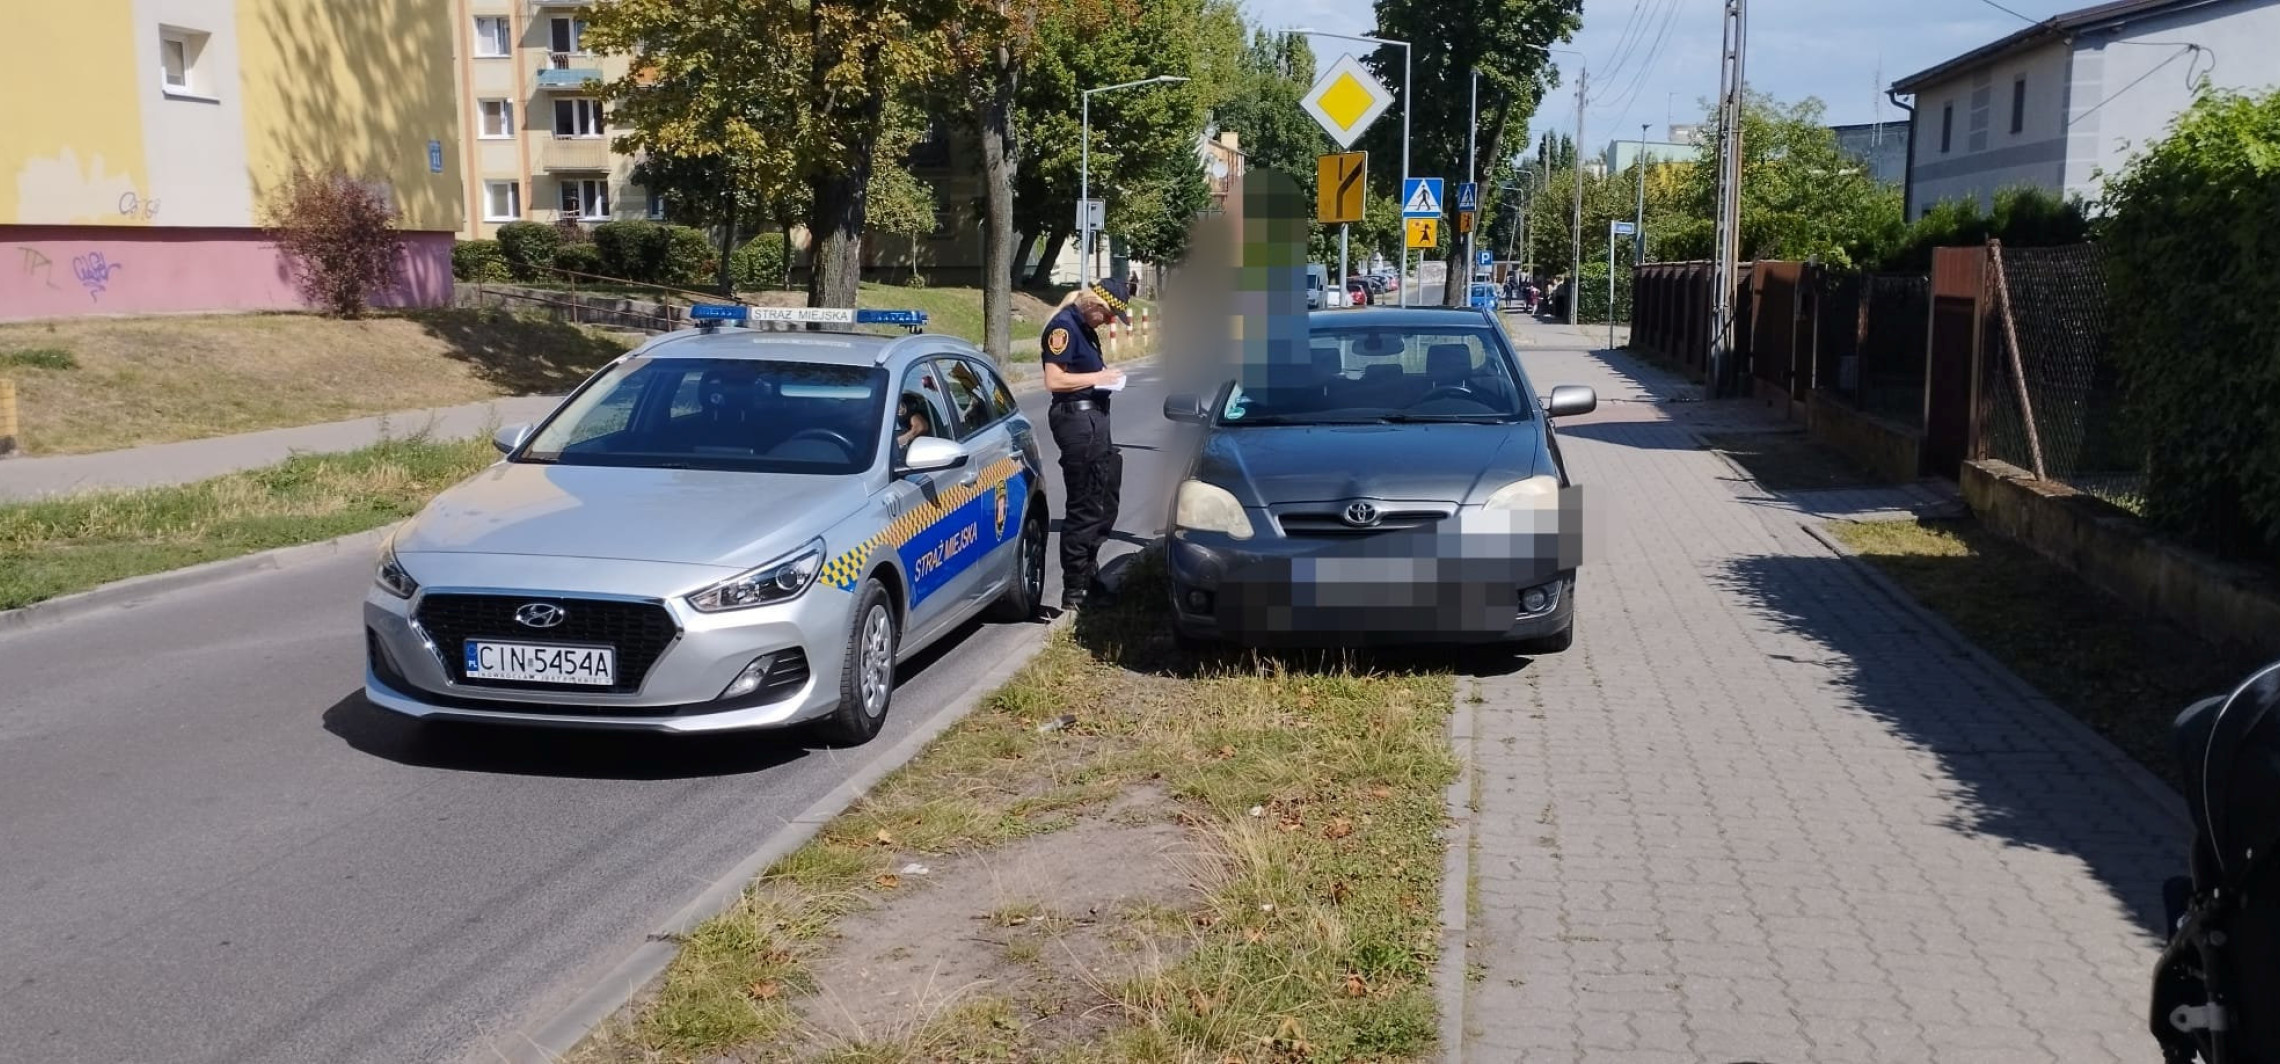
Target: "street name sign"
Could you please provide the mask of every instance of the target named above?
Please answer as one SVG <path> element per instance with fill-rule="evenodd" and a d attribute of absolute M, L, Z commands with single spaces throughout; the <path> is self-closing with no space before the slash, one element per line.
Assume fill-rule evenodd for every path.
<path fill-rule="evenodd" d="M 1404 222 L 1407 236 L 1406 247 L 1410 249 L 1428 249 L 1438 246 L 1438 218 L 1409 218 Z"/>
<path fill-rule="evenodd" d="M 1340 224 L 1364 221 L 1367 153 L 1353 152 L 1318 156 L 1317 221 L 1324 224 Z"/>
<path fill-rule="evenodd" d="M 1612 223 L 1614 235 L 1623 236 L 1634 235 L 1636 230 L 1633 222 L 1616 221 Z"/>
<path fill-rule="evenodd" d="M 1105 200 L 1099 199 L 1081 200 L 1078 208 L 1077 223 L 1080 232 L 1096 232 L 1105 228 Z"/>
<path fill-rule="evenodd" d="M 1342 149 L 1350 149 L 1363 133 L 1391 104 L 1394 95 L 1350 54 L 1344 54 L 1329 67 L 1301 100 L 1302 105 Z"/>

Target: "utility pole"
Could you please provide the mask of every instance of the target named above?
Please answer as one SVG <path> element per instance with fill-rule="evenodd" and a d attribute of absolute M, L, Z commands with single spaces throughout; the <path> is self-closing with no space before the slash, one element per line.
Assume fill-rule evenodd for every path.
<path fill-rule="evenodd" d="M 1573 326 L 1577 323 L 1580 297 L 1581 236 L 1583 167 L 1584 123 L 1588 68 L 1579 65 L 1577 92 L 1576 130 L 1574 149 L 1574 185 L 1573 218 L 1571 225 L 1571 278 L 1568 287 L 1567 324 Z"/>
<path fill-rule="evenodd" d="M 1715 227 L 1710 366 L 1707 393 L 1713 397 L 1720 394 L 1735 355 L 1735 293 L 1739 252 L 1739 206 L 1742 156 L 1741 146 L 1744 87 L 1745 0 L 1724 0 L 1724 46 L 1721 64 L 1721 94 L 1718 115 L 1718 211 Z"/>
<path fill-rule="evenodd" d="M 1643 221 L 1644 193 L 1644 185 L 1647 164 L 1646 139 L 1649 123 L 1642 123 L 1641 128 L 1640 153 L 1637 161 L 1638 171 L 1638 187 L 1634 234 L 1634 265 L 1644 264 L 1645 231 Z"/>
<path fill-rule="evenodd" d="M 1478 72 L 1477 67 L 1471 70 L 1470 116 L 1468 130 L 1467 184 L 1474 185 L 1477 197 L 1477 162 Z M 1463 306 L 1469 304 L 1471 279 L 1473 275 L 1476 245 L 1474 231 L 1478 226 L 1479 216 L 1476 210 L 1474 217 L 1474 225 L 1465 232 L 1463 301 L 1454 300 L 1448 290 L 1454 280 L 1445 282 L 1444 303 L 1450 306 Z"/>

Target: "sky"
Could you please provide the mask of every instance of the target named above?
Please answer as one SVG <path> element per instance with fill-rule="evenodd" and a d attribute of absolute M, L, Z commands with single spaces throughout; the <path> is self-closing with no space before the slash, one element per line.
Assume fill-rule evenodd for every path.
<path fill-rule="evenodd" d="M 1888 102 L 1883 91 L 1891 82 L 2016 31 L 2029 23 L 1982 0 L 1750 0 L 1744 74 L 1750 86 L 1786 103 L 1817 96 L 1824 104 L 1830 125 L 1899 120 L 1907 116 Z M 1723 0 L 1585 0 L 1583 26 L 1566 46 L 1584 53 L 1590 84 L 1584 118 L 1584 146 L 1593 155 L 1603 151 L 1611 136 L 1635 140 L 1646 122 L 1649 139 L 1664 140 L 1667 125 L 1703 122 L 1718 91 Z M 1244 0 L 1253 20 L 1267 27 L 1367 33 L 1374 22 L 1370 0 Z M 1531 144 L 1546 131 L 1574 134 L 1577 57 L 1555 54 L 1562 82 L 1532 121 Z M 2090 5 L 2092 0 L 1998 0 L 2003 7 L 2037 20 Z M 1320 38 L 1315 47 L 1325 64 L 1342 50 L 1367 48 L 1362 44 Z"/>

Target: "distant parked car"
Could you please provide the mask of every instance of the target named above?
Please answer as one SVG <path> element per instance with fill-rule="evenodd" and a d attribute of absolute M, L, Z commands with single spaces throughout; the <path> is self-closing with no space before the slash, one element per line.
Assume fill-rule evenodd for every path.
<path fill-rule="evenodd" d="M 1349 297 L 1349 306 L 1358 307 L 1370 306 L 1374 301 L 1373 294 L 1366 281 L 1358 277 L 1347 279 L 1347 289 Z"/>

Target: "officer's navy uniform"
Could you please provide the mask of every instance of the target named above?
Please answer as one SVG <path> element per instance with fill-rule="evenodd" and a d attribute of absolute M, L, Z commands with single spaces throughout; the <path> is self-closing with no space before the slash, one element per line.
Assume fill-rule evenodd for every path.
<path fill-rule="evenodd" d="M 1110 432 L 1110 393 L 1095 387 L 1071 392 L 1053 392 L 1048 415 L 1049 428 L 1058 446 L 1066 499 L 1061 534 L 1064 603 L 1081 601 L 1096 575 L 1097 552 L 1112 528 L 1120 503 L 1122 461 Z M 1048 320 L 1041 337 L 1041 359 L 1073 374 L 1095 373 L 1106 368 L 1097 332 L 1088 324 L 1073 301 Z M 1111 280 L 1095 284 L 1094 291 L 1121 317 L 1125 312 L 1122 286 Z"/>

